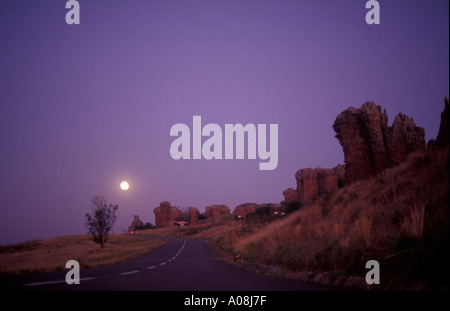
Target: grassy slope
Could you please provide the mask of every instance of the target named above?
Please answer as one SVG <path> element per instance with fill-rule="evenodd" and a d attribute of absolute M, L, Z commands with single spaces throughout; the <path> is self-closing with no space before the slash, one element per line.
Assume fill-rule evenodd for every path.
<path fill-rule="evenodd" d="M 416 153 L 410 156 L 406 162 L 395 168 L 386 170 L 378 177 L 358 182 L 329 195 L 322 201 L 311 207 L 303 209 L 281 222 L 272 224 L 259 232 L 239 241 L 234 245 L 234 249 L 242 254 L 247 259 L 297 270 L 324 271 L 332 271 L 347 275 L 365 275 L 365 261 L 372 259 L 379 261 L 385 282 L 385 288 L 403 288 L 406 284 L 414 281 L 422 284 L 429 288 L 435 288 L 448 283 L 448 269 L 449 205 L 449 157 L 448 148 L 444 151 Z"/>
<path fill-rule="evenodd" d="M 73 235 L 71 236 L 64 236 L 12 245 L 4 246 L 0 247 L 0 273 L 15 274 L 21 274 L 65 270 L 65 263 L 69 260 L 77 260 L 80 264 L 80 268 L 94 267 L 112 264 L 135 258 L 160 246 L 166 243 L 165 241 L 156 239 L 146 239 L 132 236 L 120 235 L 111 235 L 103 249 L 93 242 L 91 236 L 85 235 Z"/>

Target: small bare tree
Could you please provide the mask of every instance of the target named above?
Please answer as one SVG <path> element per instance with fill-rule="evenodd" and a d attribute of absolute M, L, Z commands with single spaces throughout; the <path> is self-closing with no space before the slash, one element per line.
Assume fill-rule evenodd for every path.
<path fill-rule="evenodd" d="M 118 205 L 108 204 L 104 196 L 96 196 L 92 198 L 91 203 L 92 215 L 88 213 L 84 216 L 86 217 L 84 225 L 89 231 L 93 238 L 93 242 L 100 244 L 100 247 L 103 248 L 109 236 L 109 233 L 111 230 L 117 217 L 115 214 L 118 208 Z"/>

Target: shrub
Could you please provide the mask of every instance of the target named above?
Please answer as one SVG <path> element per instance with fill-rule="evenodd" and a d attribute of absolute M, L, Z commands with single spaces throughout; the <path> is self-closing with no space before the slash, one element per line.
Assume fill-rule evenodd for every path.
<path fill-rule="evenodd" d="M 148 222 L 143 225 L 141 225 L 135 226 L 135 231 L 141 230 L 152 229 L 156 227 L 152 224 Z"/>
<path fill-rule="evenodd" d="M 288 214 L 289 214 L 295 211 L 300 209 L 304 205 L 301 202 L 297 201 L 291 201 L 293 202 L 286 203 L 283 209 L 284 209 L 285 213 Z"/>

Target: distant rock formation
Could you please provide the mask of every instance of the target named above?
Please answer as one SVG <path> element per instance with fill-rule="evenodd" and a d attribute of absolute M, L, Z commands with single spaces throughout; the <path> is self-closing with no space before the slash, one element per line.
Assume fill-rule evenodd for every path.
<path fill-rule="evenodd" d="M 237 216 L 245 220 L 245 218 L 247 214 L 255 212 L 255 210 L 261 206 L 255 203 L 243 203 L 245 204 L 241 204 L 236 207 L 235 208 L 232 214 L 236 217 Z"/>
<path fill-rule="evenodd" d="M 298 189 L 289 188 L 283 191 L 284 200 L 287 204 L 288 203 L 295 201 L 299 201 L 299 194 L 297 190 Z"/>
<path fill-rule="evenodd" d="M 190 225 L 196 225 L 198 222 L 199 210 L 197 208 L 193 207 L 189 207 L 188 212 L 189 213 Z"/>
<path fill-rule="evenodd" d="M 131 231 L 135 231 L 135 228 L 139 226 L 143 226 L 144 224 L 140 219 L 138 215 L 134 215 L 134 219 L 130 226 L 129 225 L 128 231 L 131 232 Z"/>
<path fill-rule="evenodd" d="M 260 204 L 254 203 L 244 203 L 236 206 L 232 214 L 235 220 L 240 220 L 244 221 L 248 220 L 250 214 L 256 215 L 260 217 L 265 217 L 265 218 L 274 216 L 278 215 L 281 216 L 282 210 L 281 205 L 277 203 L 264 203 Z"/>
<path fill-rule="evenodd" d="M 297 189 L 290 188 L 286 189 L 283 193 L 286 203 L 297 201 L 303 204 L 308 204 L 312 203 L 325 194 L 325 193 L 334 191 L 343 186 L 345 176 L 345 168 L 341 164 L 332 169 L 314 168 L 307 168 L 298 170 L 295 176 L 297 184 Z"/>
<path fill-rule="evenodd" d="M 442 148 L 449 145 L 450 141 L 450 134 L 449 123 L 450 115 L 449 98 L 445 96 L 445 106 L 443 111 L 441 114 L 441 120 L 438 134 L 436 139 L 434 143 L 437 147 Z"/>
<path fill-rule="evenodd" d="M 211 206 L 207 206 L 205 209 L 207 219 L 215 223 L 220 222 L 222 217 L 230 214 L 230 210 L 228 206 L 224 205 L 213 205 Z"/>
<path fill-rule="evenodd" d="M 425 149 L 425 132 L 423 128 L 416 126 L 413 119 L 400 113 L 396 116 L 392 126 L 388 126 L 388 118 L 385 109 L 382 113 L 381 107 L 372 102 L 367 102 L 359 108 L 350 107 L 338 115 L 333 125 L 336 135 L 343 149 L 345 162 L 345 180 L 347 184 L 376 175 L 386 168 L 395 166 L 403 162 L 411 152 Z"/>
<path fill-rule="evenodd" d="M 171 203 L 167 201 L 162 201 L 159 206 L 154 209 L 156 228 L 169 227 L 174 226 L 175 221 L 175 217 L 176 218 L 181 215 L 181 211 L 178 208 L 171 206 Z"/>

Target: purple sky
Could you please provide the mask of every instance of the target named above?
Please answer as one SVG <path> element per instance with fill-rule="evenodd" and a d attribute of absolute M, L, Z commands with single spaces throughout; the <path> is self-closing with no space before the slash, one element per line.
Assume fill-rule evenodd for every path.
<path fill-rule="evenodd" d="M 116 233 L 128 227 L 137 213 L 144 222 L 154 223 L 153 209 L 166 199 L 178 207 L 195 206 L 201 211 L 210 204 L 227 204 L 232 211 L 238 204 L 248 202 L 281 202 L 283 189 L 295 186 L 294 172 L 305 167 L 332 167 L 343 162 L 343 153 L 332 128 L 336 115 L 351 106 L 360 107 L 365 101 L 373 101 L 387 109 L 390 125 L 399 111 L 410 116 L 426 130 L 426 140 L 436 137 L 445 96 L 449 96 L 449 0 L 409 0 L 381 1 L 381 25 L 366 25 L 365 0 L 254 1 L 246 0 L 171 1 L 163 0 L 79 0 L 81 8 L 81 25 L 66 25 L 64 0 L 29 1 L 5 0 L 0 5 L 0 244 L 61 235 L 86 233 L 83 221 L 93 195 L 105 195 L 109 202 L 119 205 Z M 168 150 L 174 138 L 168 134 L 172 125 L 183 122 L 191 127 L 193 115 L 201 115 L 203 124 L 216 123 L 223 127 L 225 123 L 279 124 L 279 166 L 274 171 L 259 171 L 259 160 L 173 160 Z M 131 187 L 125 192 L 119 189 L 120 180 L 129 180 Z"/>

